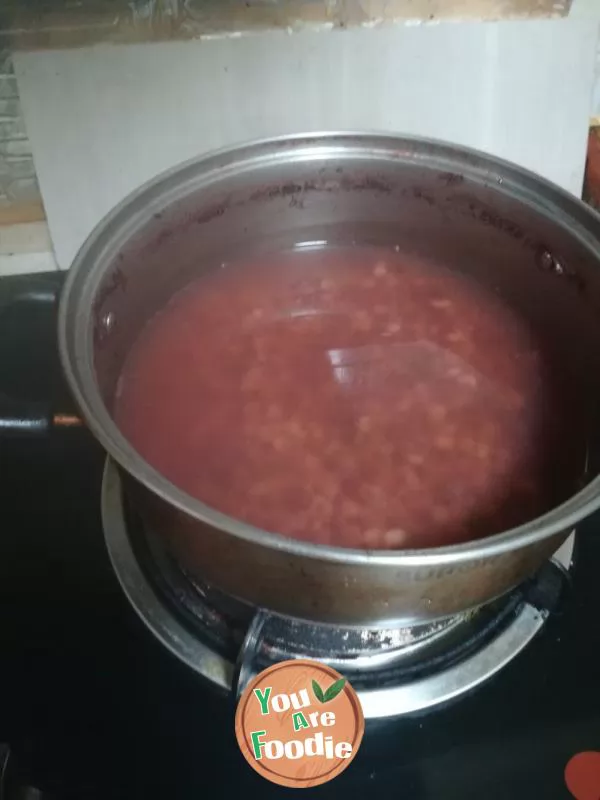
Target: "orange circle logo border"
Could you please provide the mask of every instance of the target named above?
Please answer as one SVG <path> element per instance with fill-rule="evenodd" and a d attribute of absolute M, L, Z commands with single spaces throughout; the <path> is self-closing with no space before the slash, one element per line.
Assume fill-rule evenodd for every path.
<path fill-rule="evenodd" d="M 312 660 L 296 659 L 277 663 L 263 671 L 248 683 L 238 703 L 235 718 L 235 733 L 242 754 L 253 769 L 266 779 L 281 786 L 296 788 L 310 788 L 328 782 L 344 771 L 355 758 L 363 738 L 365 725 L 363 711 L 356 692 L 344 677 L 330 666 Z"/>

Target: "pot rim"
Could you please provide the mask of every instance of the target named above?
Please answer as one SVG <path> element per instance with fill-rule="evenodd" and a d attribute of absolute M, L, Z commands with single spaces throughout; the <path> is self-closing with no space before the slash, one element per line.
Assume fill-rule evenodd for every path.
<path fill-rule="evenodd" d="M 593 479 L 584 488 L 544 514 L 522 525 L 479 539 L 440 547 L 400 550 L 364 550 L 315 544 L 264 530 L 222 513 L 181 490 L 148 463 L 130 444 L 111 417 L 102 399 L 91 368 L 91 387 L 86 387 L 80 369 L 82 359 L 73 354 L 77 344 L 69 329 L 69 319 L 75 310 L 80 318 L 80 283 L 87 273 L 84 268 L 106 229 L 132 220 L 134 203 L 179 175 L 183 177 L 193 167 L 197 178 L 218 169 L 243 163 L 273 146 L 286 152 L 302 145 L 318 149 L 351 143 L 364 149 L 394 149 L 398 159 L 404 150 L 417 155 L 423 151 L 443 158 L 464 159 L 459 171 L 474 178 L 484 175 L 490 181 L 504 184 L 500 190 L 506 193 L 511 179 L 515 180 L 523 201 L 534 202 L 537 210 L 569 222 L 573 236 L 588 232 L 588 246 L 600 240 L 600 218 L 578 198 L 531 171 L 478 150 L 430 138 L 393 133 L 362 131 L 330 131 L 302 133 L 263 138 L 219 149 L 187 160 L 157 175 L 130 193 L 97 224 L 81 246 L 68 272 L 59 304 L 58 323 L 59 354 L 68 384 L 85 422 L 111 459 L 148 490 L 187 516 L 241 539 L 299 557 L 342 564 L 379 565 L 389 567 L 453 564 L 468 560 L 491 558 L 564 532 L 566 536 L 578 522 L 600 508 L 600 476 Z M 592 235 L 589 230 L 595 224 L 599 235 Z M 540 188 L 551 198 L 538 197 Z"/>

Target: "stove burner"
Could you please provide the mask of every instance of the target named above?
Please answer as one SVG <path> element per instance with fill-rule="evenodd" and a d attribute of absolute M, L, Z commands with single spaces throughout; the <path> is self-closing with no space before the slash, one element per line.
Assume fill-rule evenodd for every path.
<path fill-rule="evenodd" d="M 256 673 L 275 662 L 292 658 L 310 658 L 327 663 L 346 675 L 358 691 L 366 718 L 391 717 L 420 710 L 449 700 L 475 687 L 513 659 L 540 630 L 553 604 L 557 602 L 572 559 L 574 536 L 570 537 L 532 584 L 480 609 L 430 624 L 399 628 L 373 629 L 346 628 L 310 623 L 256 609 L 186 575 L 161 546 L 160 541 L 142 529 L 139 521 L 126 506 L 117 467 L 108 459 L 104 473 L 102 493 L 102 515 L 106 544 L 118 579 L 138 615 L 165 646 L 218 689 L 238 693 Z"/>

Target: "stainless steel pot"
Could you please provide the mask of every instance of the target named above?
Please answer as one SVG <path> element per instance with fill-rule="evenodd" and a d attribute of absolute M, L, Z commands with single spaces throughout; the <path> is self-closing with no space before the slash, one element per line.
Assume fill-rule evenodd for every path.
<path fill-rule="evenodd" d="M 170 484 L 135 452 L 110 418 L 111 400 L 125 355 L 145 322 L 171 295 L 199 273 L 247 249 L 269 249 L 295 241 L 323 240 L 399 246 L 446 263 L 494 288 L 519 309 L 551 342 L 563 359 L 566 379 L 576 383 L 591 439 L 597 434 L 593 409 L 600 396 L 600 266 L 599 261 L 600 219 L 577 199 L 520 168 L 473 151 L 422 139 L 362 134 L 315 134 L 262 142 L 219 153 L 182 165 L 160 176 L 131 195 L 102 221 L 81 249 L 68 275 L 59 315 L 60 352 L 67 377 L 86 423 L 121 469 L 129 493 L 148 529 L 161 536 L 181 566 L 242 600 L 299 618 L 346 625 L 408 624 L 442 617 L 475 607 L 505 593 L 531 575 L 565 539 L 576 523 L 600 506 L 600 479 L 594 479 L 563 505 L 529 524 L 476 542 L 435 549 L 376 553 L 312 545 L 255 529 L 202 504 Z"/>

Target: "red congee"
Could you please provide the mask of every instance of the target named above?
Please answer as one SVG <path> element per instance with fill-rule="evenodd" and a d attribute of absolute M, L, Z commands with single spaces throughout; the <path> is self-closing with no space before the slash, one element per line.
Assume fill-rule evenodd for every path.
<path fill-rule="evenodd" d="M 318 543 L 352 548 L 389 549 L 437 546 L 485 536 L 527 521 L 563 499 L 584 456 L 564 429 L 565 409 L 543 351 L 529 327 L 494 294 L 450 271 L 394 251 L 357 247 L 299 250 L 233 263 L 203 276 L 183 290 L 147 324 L 125 363 L 115 398 L 115 421 L 139 453 L 171 482 L 213 508 L 265 530 Z"/>

